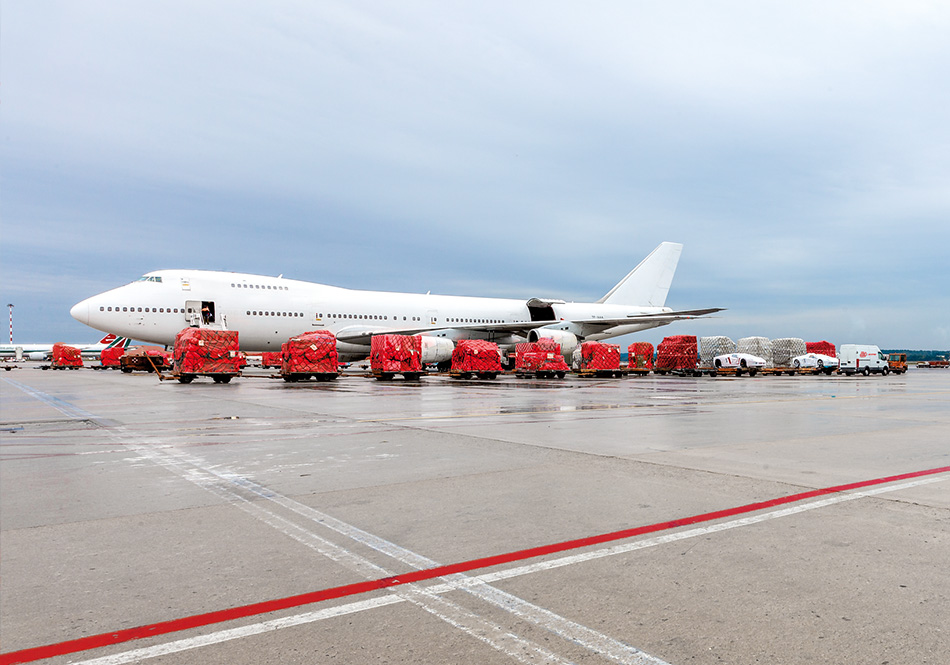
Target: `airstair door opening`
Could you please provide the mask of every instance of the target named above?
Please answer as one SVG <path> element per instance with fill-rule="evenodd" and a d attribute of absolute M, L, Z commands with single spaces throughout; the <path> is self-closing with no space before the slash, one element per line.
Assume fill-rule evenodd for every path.
<path fill-rule="evenodd" d="M 188 300 L 185 304 L 185 316 L 188 327 L 209 328 L 223 328 L 218 322 L 215 305 L 214 301 L 208 301 Z"/>

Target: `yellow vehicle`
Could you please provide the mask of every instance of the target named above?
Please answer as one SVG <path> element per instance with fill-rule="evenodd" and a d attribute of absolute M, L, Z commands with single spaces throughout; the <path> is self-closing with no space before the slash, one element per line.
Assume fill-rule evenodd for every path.
<path fill-rule="evenodd" d="M 888 356 L 888 365 L 890 372 L 900 374 L 907 371 L 907 360 L 906 353 L 890 353 Z"/>

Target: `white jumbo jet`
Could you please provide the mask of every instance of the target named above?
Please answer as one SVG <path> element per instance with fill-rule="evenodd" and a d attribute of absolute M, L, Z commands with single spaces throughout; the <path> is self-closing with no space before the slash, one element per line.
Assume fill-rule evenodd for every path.
<path fill-rule="evenodd" d="M 49 359 L 52 354 L 53 344 L 2 344 L 0 348 L 0 358 L 15 358 L 19 356 L 26 360 L 40 361 Z M 68 345 L 79 349 L 83 358 L 99 358 L 102 350 L 119 346 L 127 349 L 131 340 L 125 337 L 119 337 L 110 333 L 94 344 L 85 343 Z"/>
<path fill-rule="evenodd" d="M 96 329 L 114 331 L 138 340 L 172 346 L 177 333 L 186 326 L 238 331 L 241 350 L 253 352 L 276 351 L 290 337 L 316 329 L 334 333 L 341 361 L 365 359 L 369 354 L 371 337 L 378 334 L 422 334 L 424 362 L 448 362 L 456 339 L 481 339 L 493 341 L 507 351 L 519 342 L 550 338 L 560 343 L 563 354 L 569 358 L 580 341 L 606 339 L 716 312 L 722 308 L 676 311 L 664 306 L 683 245 L 665 241 L 596 303 L 578 303 L 549 298 L 513 299 L 452 296 L 355 290 L 283 278 L 239 273 L 198 270 L 162 270 L 151 272 L 129 284 L 86 299 L 71 308 L 73 318 Z"/>

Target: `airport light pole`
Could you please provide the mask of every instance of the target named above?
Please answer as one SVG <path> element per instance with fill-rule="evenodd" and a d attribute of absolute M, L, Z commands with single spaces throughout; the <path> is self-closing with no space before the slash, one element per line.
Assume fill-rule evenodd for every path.
<path fill-rule="evenodd" d="M 9 303 L 8 302 L 9 316 L 9 344 L 13 345 L 13 309 L 14 305 Z"/>

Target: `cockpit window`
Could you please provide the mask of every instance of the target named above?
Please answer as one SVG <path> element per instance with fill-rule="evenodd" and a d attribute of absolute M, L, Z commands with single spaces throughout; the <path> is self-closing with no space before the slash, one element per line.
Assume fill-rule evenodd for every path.
<path fill-rule="evenodd" d="M 138 281 L 146 281 L 162 283 L 162 276 L 149 276 L 148 275 L 140 277 Z"/>

